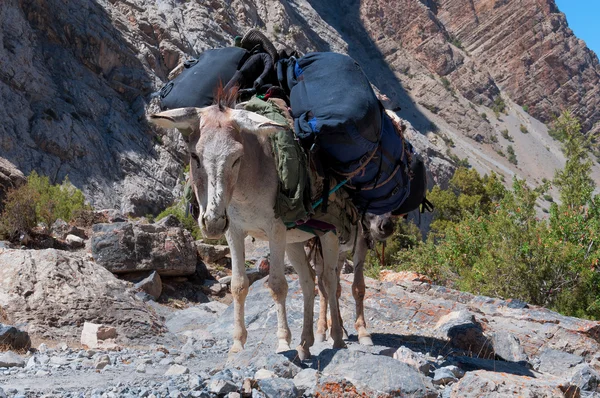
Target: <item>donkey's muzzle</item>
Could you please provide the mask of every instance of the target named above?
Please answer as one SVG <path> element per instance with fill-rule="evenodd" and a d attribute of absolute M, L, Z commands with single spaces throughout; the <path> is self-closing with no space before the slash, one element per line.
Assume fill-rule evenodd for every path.
<path fill-rule="evenodd" d="M 203 235 L 208 239 L 216 239 L 221 237 L 225 233 L 229 226 L 229 219 L 226 213 L 222 215 L 215 215 L 215 216 L 203 214 L 201 218 L 201 227 Z"/>

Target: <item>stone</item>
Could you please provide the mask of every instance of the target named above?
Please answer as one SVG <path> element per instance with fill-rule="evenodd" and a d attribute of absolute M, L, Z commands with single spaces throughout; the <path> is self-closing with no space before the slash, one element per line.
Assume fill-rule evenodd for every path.
<path fill-rule="evenodd" d="M 7 398 L 7 396 L 5 392 L 2 388 L 1 386 L 0 389 L 0 398 Z"/>
<path fill-rule="evenodd" d="M 165 331 L 162 322 L 154 312 L 133 297 L 133 292 L 128 291 L 126 282 L 118 280 L 114 275 L 94 262 L 86 260 L 84 255 L 80 253 L 48 249 L 44 250 L 7 250 L 0 252 L 0 264 L 5 264 L 0 269 L 0 305 L 11 317 L 15 324 L 26 323 L 30 334 L 35 334 L 41 338 L 60 339 L 80 339 L 84 321 L 116 327 L 118 336 L 126 336 L 131 339 L 138 339 L 138 343 L 148 340 Z"/>
<path fill-rule="evenodd" d="M 146 366 L 143 364 L 141 364 L 137 366 L 135 371 L 138 373 L 146 373 Z"/>
<path fill-rule="evenodd" d="M 6 351 L 8 352 L 0 353 L 0 367 L 10 368 L 15 367 L 25 367 L 25 361 L 22 357 L 11 351 Z"/>
<path fill-rule="evenodd" d="M 208 391 L 212 393 L 220 396 L 224 395 L 228 393 L 237 391 L 238 387 L 233 381 L 224 379 L 211 379 L 208 384 Z"/>
<path fill-rule="evenodd" d="M 541 352 L 539 356 L 540 365 L 539 365 L 537 370 L 544 373 L 548 373 L 557 376 L 563 376 L 567 373 L 572 373 L 572 369 L 576 366 L 584 362 L 584 358 L 580 356 L 572 354 L 562 351 L 548 348 Z"/>
<path fill-rule="evenodd" d="M 111 361 L 109 356 L 107 355 L 100 355 L 94 362 L 94 368 L 100 370 L 105 368 L 106 366 L 111 365 Z"/>
<path fill-rule="evenodd" d="M 467 311 L 463 310 L 452 312 L 440 318 L 434 328 L 442 338 L 448 338 L 451 346 L 472 352 L 475 355 L 482 358 L 494 358 L 494 351 L 487 338 L 483 333 L 483 329 L 480 323 L 476 320 L 474 315 Z"/>
<path fill-rule="evenodd" d="M 155 270 L 149 276 L 134 285 L 138 289 L 140 289 L 149 295 L 156 301 L 162 293 L 162 283 L 161 279 L 159 275 Z"/>
<path fill-rule="evenodd" d="M 85 243 L 84 239 L 78 236 L 71 234 L 70 234 L 66 236 L 65 240 L 66 244 L 72 248 L 77 248 L 84 247 Z"/>
<path fill-rule="evenodd" d="M 116 328 L 109 326 L 87 322 L 85 322 L 82 331 L 80 341 L 83 346 L 89 349 L 106 349 L 110 348 L 112 349 L 116 348 L 115 341 L 117 334 Z"/>
<path fill-rule="evenodd" d="M 410 271 L 405 271 L 397 272 L 390 270 L 382 270 L 380 273 L 380 280 L 384 282 L 401 283 L 406 281 L 427 283 L 431 284 L 433 282 L 425 275 L 420 274 Z"/>
<path fill-rule="evenodd" d="M 434 371 L 433 384 L 436 385 L 446 385 L 458 381 L 458 379 L 452 371 L 446 367 L 442 367 Z"/>
<path fill-rule="evenodd" d="M 402 346 L 393 354 L 393 358 L 409 365 L 418 370 L 425 375 L 428 375 L 431 369 L 431 363 L 421 356 L 406 347 Z"/>
<path fill-rule="evenodd" d="M 304 395 L 305 393 L 312 394 L 317 384 L 319 375 L 317 369 L 308 368 L 300 371 L 292 380 L 298 391 L 299 395 Z"/>
<path fill-rule="evenodd" d="M 206 263 L 213 264 L 226 257 L 230 252 L 229 247 L 224 245 L 215 245 L 207 244 L 202 241 L 196 241 L 195 244 L 198 255 L 201 260 Z"/>
<path fill-rule="evenodd" d="M 268 378 L 262 379 L 257 382 L 258 386 L 267 398 L 295 398 L 298 396 L 298 392 L 294 384 L 291 380 L 287 379 L 279 378 Z"/>
<path fill-rule="evenodd" d="M 579 387 L 583 391 L 587 391 L 591 392 L 598 391 L 598 387 L 600 386 L 600 375 L 590 365 L 586 363 L 576 365 L 573 369 L 573 374 L 570 378 L 570 384 Z"/>
<path fill-rule="evenodd" d="M 49 348 L 48 347 L 45 343 L 41 343 L 38 347 L 38 351 L 41 353 L 45 353 L 47 352 Z"/>
<path fill-rule="evenodd" d="M 181 227 L 181 223 L 177 217 L 171 214 L 170 214 L 165 217 L 157 221 L 155 224 L 166 227 Z"/>
<path fill-rule="evenodd" d="M 13 326 L 7 325 L 0 323 L 0 346 L 5 347 L 9 349 L 22 350 L 20 349 L 28 350 L 31 346 L 31 340 L 28 333 L 17 328 Z"/>
<path fill-rule="evenodd" d="M 245 378 L 243 382 L 241 392 L 242 390 L 242 396 L 245 397 L 251 397 L 252 395 L 252 380 L 249 378 Z"/>
<path fill-rule="evenodd" d="M 254 375 L 254 379 L 256 380 L 260 380 L 269 378 L 273 378 L 276 377 L 275 373 L 266 369 L 259 369 Z"/>
<path fill-rule="evenodd" d="M 241 398 L 241 394 L 238 392 L 230 392 L 227 396 L 227 398 Z"/>
<path fill-rule="evenodd" d="M 213 301 L 212 302 L 200 304 L 196 306 L 187 308 L 176 312 L 169 316 L 166 321 L 166 326 L 171 333 L 179 334 L 188 331 L 200 330 L 213 323 L 229 306 L 219 302 Z"/>
<path fill-rule="evenodd" d="M 165 376 L 178 375 L 188 374 L 190 370 L 186 367 L 181 365 L 175 364 L 170 366 L 168 370 L 165 372 Z"/>
<path fill-rule="evenodd" d="M 94 224 L 92 231 L 91 244 L 92 254 L 97 263 L 114 273 L 121 273 L 147 271 L 156 271 L 162 275 L 176 276 L 191 275 L 196 271 L 197 256 L 192 237 L 187 230 L 177 227 L 166 227 L 154 224 L 140 224 L 123 222 L 111 224 Z"/>
<path fill-rule="evenodd" d="M 453 398 L 506 397 L 522 396 L 525 397 L 565 397 L 574 398 L 579 396 L 578 392 L 572 388 L 562 379 L 551 376 L 549 378 L 521 376 L 491 371 L 477 370 L 479 371 L 469 372 L 459 381 L 453 385 L 449 396 Z M 568 394 L 570 390 L 574 394 Z"/>
<path fill-rule="evenodd" d="M 437 395 L 431 381 L 412 367 L 406 364 L 389 357 L 370 354 L 358 351 L 326 349 L 317 356 L 315 363 L 320 363 L 322 375 L 347 379 L 358 388 L 384 394 L 397 394 L 411 396 L 433 397 Z"/>
<path fill-rule="evenodd" d="M 68 233 L 69 228 L 69 224 L 65 221 L 59 218 L 52 225 L 50 229 L 52 236 L 58 239 L 65 239 Z"/>
<path fill-rule="evenodd" d="M 505 361 L 516 362 L 528 361 L 528 358 L 523 349 L 518 338 L 516 338 L 513 334 L 504 332 L 502 333 L 493 333 L 491 337 L 491 344 L 496 355 Z"/>

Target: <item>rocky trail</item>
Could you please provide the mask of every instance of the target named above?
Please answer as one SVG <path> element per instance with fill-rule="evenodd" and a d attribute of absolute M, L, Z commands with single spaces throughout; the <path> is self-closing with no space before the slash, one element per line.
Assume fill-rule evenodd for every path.
<path fill-rule="evenodd" d="M 379 280 L 367 278 L 366 318 L 375 346 L 360 346 L 353 327 L 354 305 L 351 292 L 352 274 L 342 275 L 341 311 L 349 336 L 346 349 L 332 350 L 330 342 L 315 343 L 311 359 L 300 363 L 294 350 L 276 354 L 276 310 L 267 285 L 264 245 L 247 241 L 248 274 L 253 282 L 246 303 L 247 345 L 242 353 L 227 355 L 232 342 L 233 314 L 228 287 L 227 248 L 196 242 L 169 221 L 158 224 L 113 220 L 117 222 L 94 225 L 85 241 L 86 248 L 71 251 L 51 249 L 39 250 L 0 248 L 0 321 L 0 335 L 4 352 L 0 353 L 0 397 L 376 397 L 599 397 L 600 370 L 600 323 L 568 317 L 523 302 L 476 296 L 429 284 L 423 275 L 385 271 Z M 289 274 L 288 317 L 293 336 L 292 348 L 299 343 L 303 306 L 301 290 L 296 275 Z M 183 254 L 193 259 L 195 270 L 180 260 L 173 269 L 151 270 L 157 259 Z M 156 250 L 157 247 L 194 247 L 190 254 L 181 250 Z M 136 280 L 131 273 L 133 267 L 146 267 Z M 123 248 L 109 238 L 126 235 Z M 128 261 L 126 253 L 136 253 L 137 262 Z M 115 275 L 106 268 L 119 270 Z"/>

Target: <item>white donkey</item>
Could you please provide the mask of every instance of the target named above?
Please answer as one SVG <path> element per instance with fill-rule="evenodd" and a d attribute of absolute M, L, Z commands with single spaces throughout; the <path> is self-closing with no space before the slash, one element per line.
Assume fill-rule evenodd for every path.
<path fill-rule="evenodd" d="M 303 359 L 310 357 L 309 348 L 314 344 L 314 280 L 304 249 L 304 242 L 315 236 L 299 230 L 286 231 L 286 225 L 274 213 L 274 204 L 278 187 L 278 178 L 269 135 L 280 129 L 288 127 L 279 125 L 264 117 L 248 111 L 229 108 L 220 104 L 204 108 L 182 108 L 151 115 L 149 120 L 156 125 L 166 128 L 179 128 L 187 144 L 190 155 L 190 170 L 192 183 L 200 208 L 199 224 L 204 235 L 208 238 L 215 238 L 225 234 L 232 254 L 232 274 L 231 289 L 234 301 L 234 324 L 232 353 L 242 350 L 247 338 L 247 332 L 244 321 L 244 306 L 249 284 L 245 271 L 245 259 L 244 240 L 247 235 L 269 242 L 271 261 L 268 284 L 277 307 L 278 327 L 278 352 L 290 350 L 291 334 L 287 322 L 285 303 L 287 292 L 287 283 L 284 273 L 284 251 L 298 273 L 304 297 L 303 327 L 300 344 L 297 348 L 299 357 Z M 327 293 L 332 321 L 331 335 L 334 348 L 344 347 L 336 294 L 337 284 L 336 270 L 339 248 L 338 237 L 331 232 L 320 237 L 325 265 L 321 276 L 324 288 Z"/>
<path fill-rule="evenodd" d="M 355 328 L 357 332 L 359 343 L 363 345 L 373 345 L 371 336 L 366 327 L 364 312 L 364 299 L 366 291 L 364 276 L 364 265 L 369 248 L 378 241 L 385 241 L 393 234 L 395 226 L 395 217 L 388 213 L 380 215 L 365 213 L 365 223 L 360 223 L 354 228 L 352 237 L 348 242 L 340 246 L 337 269 L 337 278 L 338 282 L 336 294 L 336 302 L 339 306 L 339 298 L 341 294 L 340 276 L 347 254 L 354 249 L 353 257 L 354 275 L 352 286 L 352 292 L 355 302 Z M 328 302 L 324 286 L 319 283 L 320 305 L 319 317 L 317 325 L 316 341 L 325 341 L 328 328 L 327 314 Z M 315 264 L 318 274 L 323 265 L 322 259 L 316 256 Z M 347 338 L 346 330 L 342 328 L 344 337 Z M 343 322 L 340 317 L 339 323 L 343 326 Z M 341 314 L 338 307 L 338 314 Z M 358 233 L 357 237 L 353 236 Z"/>

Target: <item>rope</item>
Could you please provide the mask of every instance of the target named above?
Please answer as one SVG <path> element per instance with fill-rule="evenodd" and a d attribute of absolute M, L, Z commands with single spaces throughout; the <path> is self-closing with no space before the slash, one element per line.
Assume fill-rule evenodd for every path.
<path fill-rule="evenodd" d="M 330 196 L 341 188 L 348 180 L 349 179 L 346 179 L 339 183 L 330 190 L 329 189 L 328 197 Z M 322 197 L 315 202 L 311 205 L 312 209 L 316 209 L 323 201 Z M 290 223 L 286 223 L 286 227 L 291 228 L 295 227 L 298 225 L 297 224 L 293 222 L 288 222 Z"/>

